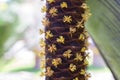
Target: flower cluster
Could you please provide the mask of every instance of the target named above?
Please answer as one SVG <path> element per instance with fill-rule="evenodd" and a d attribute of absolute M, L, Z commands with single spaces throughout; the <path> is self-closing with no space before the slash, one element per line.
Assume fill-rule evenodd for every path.
<path fill-rule="evenodd" d="M 62 62 L 61 58 L 57 58 L 52 60 L 52 64 L 56 67 L 60 64 L 62 63 Z"/>
<path fill-rule="evenodd" d="M 69 58 L 73 55 L 71 53 L 72 51 L 70 49 L 66 51 L 63 53 L 63 55 L 64 57 Z"/>
<path fill-rule="evenodd" d="M 63 36 L 59 36 L 59 38 L 57 38 L 57 42 L 60 43 L 64 44 L 65 39 L 64 38 Z"/>
<path fill-rule="evenodd" d="M 51 53 L 56 51 L 57 49 L 55 44 L 50 45 L 52 46 L 48 45 L 48 51 L 51 52 Z"/>
<path fill-rule="evenodd" d="M 69 70 L 73 72 L 76 71 L 76 65 L 72 64 L 70 64 L 69 69 Z"/>
<path fill-rule="evenodd" d="M 49 77 L 53 75 L 54 71 L 49 67 L 47 67 L 46 70 L 46 76 L 50 76 Z"/>

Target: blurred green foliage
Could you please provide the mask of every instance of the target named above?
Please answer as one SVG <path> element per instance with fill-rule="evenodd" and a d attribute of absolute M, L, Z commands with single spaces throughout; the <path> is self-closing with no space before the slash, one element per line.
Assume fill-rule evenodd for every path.
<path fill-rule="evenodd" d="M 116 80 L 120 80 L 120 75 L 119 77 L 120 71 L 120 63 L 119 65 L 120 57 L 120 41 L 119 43 L 120 39 L 120 0 L 88 0 L 88 4 L 90 8 L 92 15 L 88 21 L 86 25 L 88 30 L 92 37 L 95 41 L 102 54 L 102 55 L 104 58 L 106 62 L 116 78 Z"/>
<path fill-rule="evenodd" d="M 0 36 L 1 34 L 0 39 L 0 56 L 2 56 L 4 52 L 6 49 L 5 50 L 5 45 L 6 41 L 10 38 L 11 35 L 16 34 L 14 33 L 15 31 L 15 27 L 17 26 L 18 22 L 18 18 L 16 14 L 11 12 L 12 11 L 6 10 L 4 11 L 0 11 Z"/>

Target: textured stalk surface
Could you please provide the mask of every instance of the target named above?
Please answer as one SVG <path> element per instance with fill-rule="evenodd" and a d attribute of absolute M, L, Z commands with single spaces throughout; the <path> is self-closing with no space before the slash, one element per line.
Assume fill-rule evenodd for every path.
<path fill-rule="evenodd" d="M 86 31 L 84 26 L 84 22 L 85 22 L 88 15 L 86 13 L 86 9 L 87 7 L 84 0 L 48 0 L 46 6 L 47 6 L 46 17 L 46 29 L 45 27 L 46 37 L 45 41 L 46 45 L 45 49 L 46 57 L 46 80 L 88 80 L 86 79 L 90 76 L 86 73 L 86 67 L 88 64 L 86 57 L 87 55 L 85 52 L 86 49 L 87 51 L 87 45 L 86 47 L 87 42 L 87 38 Z"/>

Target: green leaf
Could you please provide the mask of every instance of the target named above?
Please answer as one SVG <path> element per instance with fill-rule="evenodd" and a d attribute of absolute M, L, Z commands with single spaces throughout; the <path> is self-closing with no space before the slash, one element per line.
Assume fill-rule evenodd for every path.
<path fill-rule="evenodd" d="M 101 53 L 105 59 L 106 62 L 110 68 L 116 78 L 116 80 L 120 80 L 120 75 L 119 77 L 120 71 L 120 62 L 119 64 L 120 58 L 120 0 L 88 0 L 88 5 L 90 8 L 92 15 L 86 24 L 88 30 L 90 34 L 94 40 L 101 52 Z"/>

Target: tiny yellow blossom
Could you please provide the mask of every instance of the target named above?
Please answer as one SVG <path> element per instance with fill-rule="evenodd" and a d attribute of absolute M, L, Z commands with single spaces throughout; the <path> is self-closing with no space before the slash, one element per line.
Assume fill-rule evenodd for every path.
<path fill-rule="evenodd" d="M 80 6 L 83 7 L 81 8 L 88 9 L 88 7 L 86 3 L 84 3 Z"/>
<path fill-rule="evenodd" d="M 86 47 L 83 47 L 81 50 L 81 52 L 85 52 L 87 50 Z"/>
<path fill-rule="evenodd" d="M 79 80 L 78 77 L 76 77 L 72 80 Z"/>
<path fill-rule="evenodd" d="M 39 52 L 38 56 L 40 57 L 44 57 L 45 55 L 45 51 L 43 50 Z"/>
<path fill-rule="evenodd" d="M 83 68 L 80 72 L 81 75 L 87 74 L 86 73 L 84 69 Z"/>
<path fill-rule="evenodd" d="M 84 34 L 80 34 L 79 39 L 79 40 L 83 41 L 85 39 L 85 35 Z"/>
<path fill-rule="evenodd" d="M 83 21 L 83 20 L 79 21 L 78 21 L 76 26 L 79 30 L 79 28 L 84 28 L 83 23 L 82 25 Z"/>
<path fill-rule="evenodd" d="M 76 53 L 76 56 L 74 60 L 77 61 L 82 61 L 83 59 L 81 55 L 81 54 Z"/>
<path fill-rule="evenodd" d="M 46 45 L 44 40 L 42 38 L 40 41 L 40 45 L 41 47 L 45 47 L 45 45 Z"/>
<path fill-rule="evenodd" d="M 70 30 L 71 37 L 72 35 L 72 34 L 76 32 L 76 28 L 70 27 L 69 32 Z"/>
<path fill-rule="evenodd" d="M 50 21 L 46 18 L 43 18 L 42 23 L 44 26 L 49 26 L 50 25 Z"/>
<path fill-rule="evenodd" d="M 41 8 L 41 12 L 44 12 L 42 13 L 47 12 L 47 10 L 46 6 L 44 6 Z"/>
<path fill-rule="evenodd" d="M 86 30 L 82 33 L 88 38 L 89 36 L 89 35 L 87 31 Z"/>
<path fill-rule="evenodd" d="M 51 31 L 47 31 L 46 33 L 46 37 L 45 35 L 46 39 L 53 37 L 53 33 L 52 35 Z"/>
<path fill-rule="evenodd" d="M 60 6 L 62 7 L 60 8 L 67 8 L 68 6 L 66 2 L 62 2 Z"/>
<path fill-rule="evenodd" d="M 41 72 L 40 75 L 41 77 L 45 76 L 45 72 Z"/>
<path fill-rule="evenodd" d="M 50 76 L 49 77 L 53 75 L 54 71 L 49 67 L 47 67 L 46 70 L 46 76 Z"/>
<path fill-rule="evenodd" d="M 52 52 L 51 53 L 56 51 L 57 50 L 56 45 L 52 44 L 51 47 L 49 44 L 48 47 L 48 51 Z"/>
<path fill-rule="evenodd" d="M 40 34 L 43 34 L 44 32 L 41 28 L 39 31 Z"/>
<path fill-rule="evenodd" d="M 69 53 L 73 52 L 69 49 L 70 50 L 65 51 L 63 54 L 64 57 L 69 58 L 73 55 Z"/>
<path fill-rule="evenodd" d="M 63 21 L 63 22 L 70 23 L 72 22 L 72 20 L 71 16 L 64 16 Z"/>
<path fill-rule="evenodd" d="M 84 15 L 83 13 L 82 16 L 84 21 L 87 21 L 88 19 L 91 15 L 92 14 L 88 12 L 90 11 L 85 11 Z"/>
<path fill-rule="evenodd" d="M 84 60 L 84 65 L 88 65 L 89 63 L 87 59 Z"/>
<path fill-rule="evenodd" d="M 62 63 L 62 62 L 61 58 L 57 58 L 52 60 L 52 64 L 56 67 Z"/>
<path fill-rule="evenodd" d="M 76 65 L 72 64 L 71 63 L 69 67 L 70 71 L 74 72 L 76 69 Z"/>
<path fill-rule="evenodd" d="M 49 4 L 50 2 L 50 4 L 56 1 L 54 0 L 47 0 Z"/>
<path fill-rule="evenodd" d="M 45 67 L 45 60 L 41 60 L 40 64 L 40 68 L 44 69 Z"/>
<path fill-rule="evenodd" d="M 49 13 L 52 17 L 57 16 L 58 10 L 54 7 L 50 9 Z"/>
<path fill-rule="evenodd" d="M 88 72 L 85 76 L 85 80 L 89 80 L 87 79 L 91 77 L 91 76 L 90 72 L 89 74 Z"/>
<path fill-rule="evenodd" d="M 63 43 L 63 45 L 65 40 L 63 36 L 59 36 L 59 38 L 57 38 L 57 42 L 62 43 Z"/>

